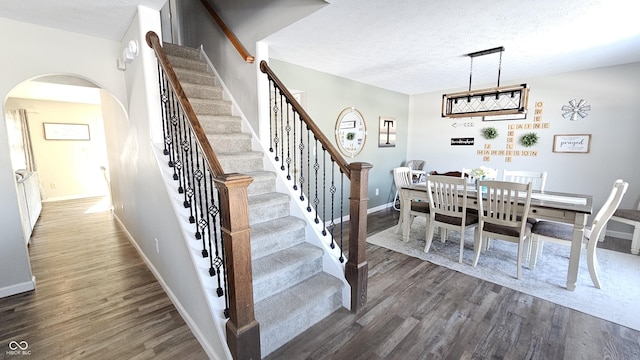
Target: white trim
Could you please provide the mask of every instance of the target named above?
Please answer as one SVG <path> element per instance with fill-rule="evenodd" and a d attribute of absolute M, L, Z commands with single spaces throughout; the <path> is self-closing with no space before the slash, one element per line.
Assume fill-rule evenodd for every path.
<path fill-rule="evenodd" d="M 367 215 L 375 212 L 380 211 L 393 206 L 393 202 L 389 202 L 389 203 L 382 204 L 378 206 L 373 208 L 369 208 L 367 211 Z M 345 216 L 341 218 L 337 218 L 333 220 L 334 224 L 338 224 L 345 221 L 349 221 L 350 219 L 350 215 L 345 215 Z M 326 223 L 325 221 L 325 227 L 328 227 L 331 223 L 331 221 L 327 221 Z"/>
<path fill-rule="evenodd" d="M 630 233 L 618 231 L 608 230 L 606 230 L 606 236 L 623 239 L 628 240 L 632 240 L 632 234 Z"/>
<path fill-rule="evenodd" d="M 36 282 L 35 276 L 32 276 L 32 280 L 28 281 L 4 287 L 5 288 L 0 288 L 0 298 L 11 296 L 17 294 L 34 290 Z"/>
<path fill-rule="evenodd" d="M 150 261 L 121 221 L 114 212 L 113 216 L 116 220 L 130 242 L 136 250 L 165 292 L 181 316 L 209 357 L 211 359 L 220 359 L 216 356 L 216 352 L 206 338 L 196 323 L 186 310 L 159 273 Z"/>

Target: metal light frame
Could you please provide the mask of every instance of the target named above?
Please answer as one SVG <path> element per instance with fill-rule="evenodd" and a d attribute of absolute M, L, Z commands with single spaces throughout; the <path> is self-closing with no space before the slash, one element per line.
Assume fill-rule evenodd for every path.
<path fill-rule="evenodd" d="M 463 117 L 524 114 L 527 114 L 527 109 L 529 89 L 526 84 L 513 85 L 500 87 L 500 78 L 503 47 L 499 47 L 467 54 L 471 59 L 471 67 L 469 81 L 469 91 L 443 94 L 442 107 L 442 117 L 456 118 Z M 496 53 L 500 51 L 500 61 L 498 69 L 498 79 L 496 87 L 471 91 L 473 60 L 474 57 Z"/>

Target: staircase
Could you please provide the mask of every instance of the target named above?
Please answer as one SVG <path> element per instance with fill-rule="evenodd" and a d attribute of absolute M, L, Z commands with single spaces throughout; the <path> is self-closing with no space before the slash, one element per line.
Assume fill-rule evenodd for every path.
<path fill-rule="evenodd" d="M 261 355 L 267 355 L 342 306 L 343 281 L 323 272 L 323 250 L 307 242 L 305 238 L 306 221 L 290 215 L 291 200 L 290 195 L 276 192 L 276 173 L 263 170 L 263 152 L 252 150 L 252 135 L 241 131 L 242 118 L 232 115 L 232 103 L 226 99 L 223 88 L 202 58 L 199 50 L 165 43 L 164 49 L 223 168 L 226 173 L 243 173 L 255 179 L 248 188 L 249 216 L 251 231 L 251 243 L 255 316 L 260 325 Z"/>

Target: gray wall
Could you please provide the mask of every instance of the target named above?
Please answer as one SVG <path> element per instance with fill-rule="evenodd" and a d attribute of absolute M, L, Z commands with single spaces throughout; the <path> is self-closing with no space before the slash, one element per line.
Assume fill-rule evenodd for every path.
<path fill-rule="evenodd" d="M 259 76 L 258 62 L 253 64 L 245 63 L 238 53 L 205 9 L 199 0 L 182 0 L 176 2 L 179 40 L 180 44 L 196 48 L 202 47 L 232 94 L 240 109 L 251 125 L 256 133 L 259 133 L 257 83 L 257 76 Z M 256 42 L 327 4 L 322 0 L 281 0 L 277 1 L 241 0 L 239 1 L 210 1 L 219 14 L 251 55 L 256 56 Z"/>
<path fill-rule="evenodd" d="M 10 56 L 0 56 L 0 67 L 11 71 L 4 71 L 0 79 L 0 97 L 2 105 L 0 132 L 0 226 L 2 233 L 0 240 L 0 293 L 4 289 L 31 281 L 31 274 L 27 250 L 21 226 L 17 200 L 17 193 L 9 153 L 9 148 L 4 116 L 5 112 L 5 102 L 10 91 L 18 84 L 41 75 L 62 74 L 74 74 L 89 79 L 107 89 L 123 103 L 126 98 L 123 74 L 115 68 L 115 61 L 121 49 L 119 43 L 25 23 L 0 18 L 0 33 L 12 35 L 4 38 L 3 53 Z M 45 62 L 41 54 L 47 54 Z"/>
<path fill-rule="evenodd" d="M 370 173 L 369 186 L 369 208 L 374 208 L 391 202 L 395 192 L 393 185 L 392 169 L 403 164 L 407 159 L 407 135 L 409 124 L 409 96 L 395 92 L 368 85 L 276 60 L 270 60 L 270 66 L 287 88 L 303 91 L 306 99 L 306 111 L 335 146 L 335 127 L 338 116 L 344 108 L 353 107 L 361 112 L 367 125 L 367 137 L 363 151 L 353 158 L 345 158 L 349 162 L 368 162 L 374 166 Z M 395 147 L 378 147 L 378 125 L 380 116 L 393 117 L 397 122 L 397 143 Z M 379 195 L 374 194 L 377 188 Z"/>
<path fill-rule="evenodd" d="M 515 124 L 533 124 L 532 113 L 524 120 L 482 122 L 481 118 L 448 119 L 440 117 L 442 94 L 459 90 L 448 90 L 412 96 L 407 155 L 411 158 L 418 158 L 426 161 L 428 170 L 445 171 L 482 166 L 497 168 L 501 177 L 503 169 L 516 170 L 544 170 L 548 172 L 546 190 L 590 194 L 594 195 L 594 209 L 598 210 L 611 190 L 614 180 L 622 178 L 631 184 L 621 206 L 634 207 L 640 194 L 640 170 L 636 157 L 640 152 L 640 123 L 637 110 L 637 100 L 640 96 L 640 63 L 623 65 L 515 81 L 509 84 L 528 83 L 531 89 L 529 100 L 529 112 L 535 111 L 535 102 L 543 102 L 541 123 L 548 123 L 548 129 L 535 130 L 541 139 L 532 149 L 537 151 L 538 155 L 534 157 L 515 156 L 511 162 L 505 162 L 505 156 L 494 156 L 487 162 L 476 152 L 488 144 L 494 149 L 505 149 L 508 126 Z M 560 153 L 553 152 L 553 139 L 555 134 L 592 134 L 591 149 L 588 154 Z M 592 107 L 587 117 L 573 121 L 563 118 L 561 108 L 572 99 L 584 99 Z M 495 126 L 501 135 L 496 139 L 488 141 L 481 137 L 481 130 L 487 126 Z M 450 146 L 450 140 L 454 137 L 475 137 L 475 146 Z M 609 229 L 627 229 L 617 224 L 610 223 Z M 454 123 L 468 123 L 470 127 L 452 127 Z M 516 139 L 524 133 L 531 130 L 516 130 Z M 524 150 L 522 146 L 516 144 L 516 150 Z"/>

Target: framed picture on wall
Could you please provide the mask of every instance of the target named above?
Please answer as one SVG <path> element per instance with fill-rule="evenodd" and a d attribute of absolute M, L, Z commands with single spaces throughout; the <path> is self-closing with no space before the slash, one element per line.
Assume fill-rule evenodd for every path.
<path fill-rule="evenodd" d="M 396 147 L 396 139 L 397 123 L 395 119 L 396 118 L 384 116 L 379 116 L 379 147 Z"/>
<path fill-rule="evenodd" d="M 52 123 L 43 123 L 44 129 L 44 136 L 46 140 L 90 140 L 89 124 Z"/>
<path fill-rule="evenodd" d="M 591 134 L 568 134 L 566 135 L 554 135 L 553 152 L 560 153 L 590 153 L 590 148 Z"/>

